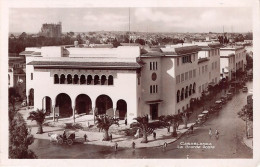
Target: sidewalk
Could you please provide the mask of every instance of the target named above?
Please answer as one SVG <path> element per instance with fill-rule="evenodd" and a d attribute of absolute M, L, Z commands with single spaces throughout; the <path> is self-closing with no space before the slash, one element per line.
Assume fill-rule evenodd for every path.
<path fill-rule="evenodd" d="M 247 137 L 243 137 L 243 143 L 248 147 L 252 149 L 253 149 L 253 138 L 249 138 L 249 140 Z"/>
<path fill-rule="evenodd" d="M 75 130 L 76 137 L 75 142 L 79 142 L 84 144 L 88 144 L 104 146 L 114 146 L 115 142 L 117 142 L 119 148 L 120 147 L 127 148 L 131 148 L 132 146 L 132 142 L 135 142 L 135 147 L 138 148 L 156 147 L 161 146 L 166 142 L 167 144 L 172 143 L 179 139 L 180 137 L 188 131 L 188 129 L 184 129 L 184 125 L 180 125 L 178 130 L 177 131 L 178 136 L 176 137 L 172 137 L 170 132 L 168 133 L 166 128 L 161 129 L 157 129 L 155 130 L 156 134 L 156 139 L 154 139 L 152 135 L 148 135 L 148 143 L 141 143 L 142 138 L 135 138 L 131 136 L 127 136 L 113 133 L 113 138 L 112 142 L 110 141 L 102 141 L 104 132 L 95 132 L 79 130 Z M 44 133 L 42 134 L 36 134 L 38 128 L 35 121 L 33 121 L 27 120 L 28 114 L 31 111 L 24 108 L 19 111 L 23 116 L 28 125 L 31 129 L 31 133 L 33 134 L 36 139 L 40 139 L 51 140 L 47 133 L 52 133 L 61 134 L 63 133 L 64 127 L 56 126 L 58 125 L 50 126 L 43 126 L 43 129 Z M 109 134 L 113 129 L 118 128 L 118 126 L 114 125 L 112 125 L 109 131 Z M 122 123 L 119 128 L 123 129 L 128 127 Z M 88 135 L 87 136 L 87 142 L 84 142 L 84 134 Z M 65 122 L 67 121 L 61 120 L 59 120 L 60 124 Z M 189 123 L 188 126 L 189 127 L 194 123 Z M 75 131 L 73 130 L 65 130 L 68 131 Z M 89 123 L 93 125 L 93 122 Z M 171 128 L 171 132 L 172 132 L 172 126 Z M 68 122 L 71 123 L 71 120 Z M 80 121 L 79 119 L 77 122 Z M 196 130 L 196 128 L 193 129 Z"/>

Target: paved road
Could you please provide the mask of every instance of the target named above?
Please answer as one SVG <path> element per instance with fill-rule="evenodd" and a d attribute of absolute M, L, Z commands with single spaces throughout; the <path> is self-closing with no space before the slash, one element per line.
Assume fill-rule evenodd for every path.
<path fill-rule="evenodd" d="M 115 153 L 111 147 L 98 146 L 77 144 L 72 146 L 61 146 L 45 140 L 36 140 L 31 147 L 40 158 L 73 158 L 71 159 L 80 158 L 144 158 L 187 158 L 187 154 L 191 158 L 252 158 L 252 150 L 242 143 L 242 138 L 245 134 L 245 122 L 238 118 L 237 113 L 246 103 L 246 93 L 241 92 L 234 96 L 232 100 L 225 105 L 219 114 L 212 115 L 208 121 L 201 127 L 195 130 L 193 134 L 188 134 L 184 136 L 176 142 L 168 146 L 166 150 L 164 150 L 160 147 L 131 150 L 133 149 L 120 149 Z M 178 148 L 182 143 L 192 143 L 196 142 L 201 143 L 210 143 L 214 149 L 198 148 Z M 208 131 L 210 127 L 213 131 L 217 128 L 220 132 L 219 140 L 214 137 L 209 138 Z M 250 90 L 252 87 L 252 82 L 246 84 Z"/>

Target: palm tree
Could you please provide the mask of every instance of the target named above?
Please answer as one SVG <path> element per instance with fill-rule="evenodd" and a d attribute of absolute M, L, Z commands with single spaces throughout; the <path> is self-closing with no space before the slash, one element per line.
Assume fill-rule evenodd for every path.
<path fill-rule="evenodd" d="M 99 129 L 100 130 L 104 130 L 104 136 L 103 141 L 109 141 L 110 139 L 108 133 L 108 131 L 111 125 L 112 126 L 114 124 L 118 125 L 119 127 L 119 118 L 114 118 L 107 115 L 101 115 L 97 116 L 96 114 L 95 118 L 96 116 L 95 121 L 95 123 Z"/>
<path fill-rule="evenodd" d="M 32 111 L 30 112 L 28 118 L 26 118 L 32 121 L 36 121 L 38 126 L 38 130 L 37 134 L 42 134 L 43 132 L 43 130 L 42 125 L 45 119 L 46 113 L 44 113 L 44 110 L 40 109 L 42 110 L 37 109 L 36 111 Z"/>
<path fill-rule="evenodd" d="M 177 123 L 181 120 L 180 115 L 168 115 L 164 116 L 165 115 L 161 116 L 160 115 L 159 120 L 160 120 L 166 123 L 170 126 L 170 124 L 173 128 L 173 131 L 172 136 L 175 137 L 177 136 L 177 130 L 176 132 L 177 128 Z"/>

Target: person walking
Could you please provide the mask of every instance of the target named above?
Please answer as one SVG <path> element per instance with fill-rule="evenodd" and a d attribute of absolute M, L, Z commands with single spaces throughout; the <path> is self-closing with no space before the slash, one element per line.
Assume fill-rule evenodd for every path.
<path fill-rule="evenodd" d="M 166 141 L 163 145 L 163 150 L 166 151 L 167 145 L 168 145 Z"/>
<path fill-rule="evenodd" d="M 156 132 L 153 132 L 153 137 L 155 141 L 156 138 Z"/>
<path fill-rule="evenodd" d="M 212 133 L 212 131 L 210 127 L 209 132 L 209 136 L 211 139 Z"/>
<path fill-rule="evenodd" d="M 112 133 L 110 133 L 110 140 L 112 143 Z"/>
<path fill-rule="evenodd" d="M 133 140 L 132 145 L 132 147 L 135 151 L 135 142 Z"/>
<path fill-rule="evenodd" d="M 193 130 L 194 128 L 192 124 L 190 128 L 192 134 L 193 134 Z"/>
<path fill-rule="evenodd" d="M 118 149 L 118 145 L 116 141 L 114 147 L 115 151 L 116 153 Z"/>
<path fill-rule="evenodd" d="M 219 132 L 216 128 L 215 132 L 215 136 L 217 140 L 219 137 Z"/>
<path fill-rule="evenodd" d="M 171 126 L 167 127 L 167 130 L 169 134 L 170 132 L 170 127 Z"/>
<path fill-rule="evenodd" d="M 125 120 L 125 125 L 127 125 L 127 117 Z"/>
<path fill-rule="evenodd" d="M 86 143 L 87 140 L 87 136 L 88 135 L 84 134 L 84 139 Z"/>

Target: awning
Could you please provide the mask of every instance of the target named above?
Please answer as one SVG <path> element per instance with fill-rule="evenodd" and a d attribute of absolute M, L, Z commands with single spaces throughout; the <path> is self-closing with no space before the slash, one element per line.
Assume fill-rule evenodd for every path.
<path fill-rule="evenodd" d="M 146 101 L 147 104 L 151 104 L 160 103 L 164 100 L 157 99 L 159 100 Z"/>

